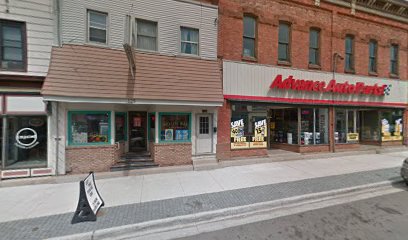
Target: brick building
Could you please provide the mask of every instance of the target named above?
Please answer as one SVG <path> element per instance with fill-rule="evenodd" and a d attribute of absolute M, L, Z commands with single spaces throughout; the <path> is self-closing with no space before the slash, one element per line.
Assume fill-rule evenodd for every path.
<path fill-rule="evenodd" d="M 407 1 L 363 0 L 352 1 L 334 0 L 327 1 L 301 0 L 280 1 L 276 0 L 218 0 L 219 12 L 218 57 L 222 60 L 223 76 L 224 106 L 218 110 L 218 126 L 217 159 L 228 159 L 239 156 L 255 156 L 266 155 L 269 148 L 277 148 L 300 152 L 333 151 L 344 148 L 359 148 L 362 144 L 377 145 L 398 145 L 407 144 L 407 126 L 408 81 L 408 5 Z"/>

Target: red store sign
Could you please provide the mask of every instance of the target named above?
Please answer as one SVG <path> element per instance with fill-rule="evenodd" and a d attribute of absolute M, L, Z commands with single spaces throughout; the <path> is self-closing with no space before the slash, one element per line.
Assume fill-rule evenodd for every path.
<path fill-rule="evenodd" d="M 312 80 L 294 79 L 291 75 L 283 80 L 282 74 L 278 74 L 275 79 L 270 86 L 270 89 L 282 89 L 299 91 L 320 92 L 334 93 L 347 94 L 360 94 L 380 96 L 384 96 L 384 91 L 387 85 L 380 85 L 376 84 L 372 85 L 367 85 L 363 82 L 358 82 L 354 84 L 351 84 L 347 81 L 343 83 L 338 83 L 333 78 L 327 85 L 325 81 Z"/>

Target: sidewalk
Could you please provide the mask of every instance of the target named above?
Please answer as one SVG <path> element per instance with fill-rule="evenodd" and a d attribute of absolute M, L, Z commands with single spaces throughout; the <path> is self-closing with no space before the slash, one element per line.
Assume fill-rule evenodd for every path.
<path fill-rule="evenodd" d="M 4 188 L 0 188 L 0 239 L 40 239 L 84 232 L 147 221 L 224 208 L 231 207 L 313 193 L 391 180 L 399 180 L 399 168 L 402 164 L 402 160 L 408 157 L 408 152 L 375 154 L 306 160 L 270 163 L 231 167 L 206 171 L 194 172 L 183 172 L 114 178 L 97 180 L 97 185 L 106 205 L 102 210 L 102 214 L 96 223 L 84 223 L 70 226 L 70 221 L 78 199 L 78 183 L 48 184 Z"/>

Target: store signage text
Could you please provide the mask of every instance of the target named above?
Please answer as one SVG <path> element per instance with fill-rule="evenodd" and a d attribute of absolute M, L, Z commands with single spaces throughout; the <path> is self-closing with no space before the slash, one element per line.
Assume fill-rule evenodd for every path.
<path fill-rule="evenodd" d="M 25 149 L 30 149 L 34 147 L 40 143 L 37 141 L 38 137 L 37 138 L 37 133 L 34 129 L 30 128 L 21 128 L 16 134 L 15 138 L 16 142 L 15 145 L 20 148 Z"/>
<path fill-rule="evenodd" d="M 376 84 L 372 85 L 367 85 L 362 82 L 358 82 L 354 84 L 351 84 L 347 81 L 343 83 L 338 83 L 333 78 L 327 85 L 325 81 L 311 80 L 295 79 L 291 75 L 285 79 L 283 79 L 282 75 L 278 74 L 270 86 L 270 89 L 284 89 L 289 90 L 317 92 L 322 92 L 346 94 L 360 94 L 380 96 L 384 96 L 384 91 L 388 85 L 380 85 Z"/>

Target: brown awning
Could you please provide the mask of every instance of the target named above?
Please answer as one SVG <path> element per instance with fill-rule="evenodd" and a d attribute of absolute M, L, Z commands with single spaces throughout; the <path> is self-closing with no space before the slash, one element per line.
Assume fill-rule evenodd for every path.
<path fill-rule="evenodd" d="M 134 80 L 130 72 L 126 55 L 124 51 L 91 46 L 65 45 L 61 47 L 53 47 L 50 68 L 42 89 L 42 94 L 46 96 L 56 96 L 90 98 L 138 99 L 151 100 L 191 101 L 198 102 L 223 102 L 221 77 L 218 62 L 214 61 L 183 57 L 166 56 L 153 53 L 135 53 L 136 74 Z"/>

